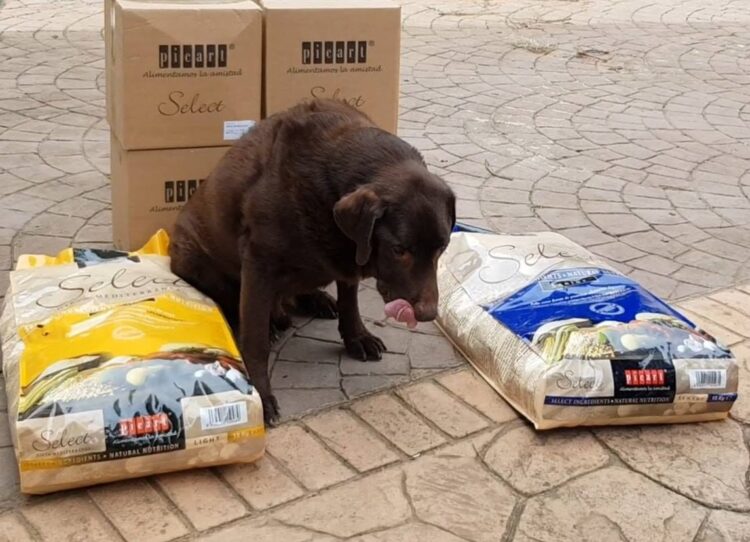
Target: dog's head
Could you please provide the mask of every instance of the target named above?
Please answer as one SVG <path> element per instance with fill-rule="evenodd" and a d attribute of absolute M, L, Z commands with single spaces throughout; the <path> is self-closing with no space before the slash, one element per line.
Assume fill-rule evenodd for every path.
<path fill-rule="evenodd" d="M 437 315 L 438 292 L 436 272 L 438 259 L 448 244 L 451 231 L 455 223 L 455 195 L 442 179 L 428 172 L 424 166 L 416 162 L 408 162 L 379 173 L 372 182 L 363 185 L 339 200 L 334 209 L 334 218 L 340 230 L 356 244 L 356 262 L 366 274 L 376 277 L 378 290 L 386 302 L 403 298 L 413 305 L 417 321 L 432 321 Z"/>

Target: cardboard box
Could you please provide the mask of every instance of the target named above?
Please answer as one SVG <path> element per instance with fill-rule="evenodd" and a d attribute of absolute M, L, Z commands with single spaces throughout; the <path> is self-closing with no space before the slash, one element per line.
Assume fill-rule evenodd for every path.
<path fill-rule="evenodd" d="M 261 118 L 262 10 L 250 0 L 216 0 L 192 3 L 162 1 L 108 0 L 105 4 L 105 44 L 107 68 L 108 120 L 119 141 L 126 150 L 215 146 L 229 145 Z"/>
<path fill-rule="evenodd" d="M 113 235 L 115 247 L 121 250 L 134 250 L 140 247 L 161 227 L 169 232 L 180 210 L 200 184 L 210 173 L 229 147 L 213 147 L 155 150 L 126 151 L 113 135 L 111 139 L 111 170 Z"/>
<path fill-rule="evenodd" d="M 401 7 L 388 0 L 262 0 L 265 14 L 264 112 L 266 116 L 287 108 L 305 99 L 323 97 L 343 99 L 366 112 L 379 127 L 396 133 L 398 120 Z"/>
<path fill-rule="evenodd" d="M 113 14 L 114 0 L 105 0 L 103 9 L 104 13 L 104 31 L 105 53 L 105 84 L 106 120 L 111 126 L 112 122 L 112 107 L 111 90 L 113 85 L 111 79 L 112 70 L 110 68 L 110 57 L 112 54 L 112 36 L 114 28 L 112 23 L 113 19 L 112 14 Z"/>

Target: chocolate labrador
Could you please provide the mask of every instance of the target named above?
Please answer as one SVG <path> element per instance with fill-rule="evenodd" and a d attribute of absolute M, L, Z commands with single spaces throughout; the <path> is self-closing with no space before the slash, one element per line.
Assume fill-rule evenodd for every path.
<path fill-rule="evenodd" d="M 288 302 L 316 317 L 339 318 L 339 330 L 348 354 L 361 360 L 378 360 L 386 349 L 382 341 L 367 330 L 360 316 L 357 296 L 360 279 L 375 277 L 378 291 L 386 302 L 407 303 L 417 321 L 431 321 L 437 316 L 436 261 L 447 245 L 455 219 L 455 196 L 445 182 L 428 171 L 419 152 L 401 139 L 376 127 L 368 117 L 351 106 L 336 101 L 314 100 L 265 119 L 237 142 L 227 153 L 181 211 L 174 227 L 170 249 L 173 271 L 217 302 L 229 322 L 239 330 L 239 346 L 251 379 L 263 401 L 266 424 L 274 425 L 280 412 L 269 383 L 268 360 L 273 331 L 289 327 Z M 336 281 L 337 302 L 319 289 Z"/>

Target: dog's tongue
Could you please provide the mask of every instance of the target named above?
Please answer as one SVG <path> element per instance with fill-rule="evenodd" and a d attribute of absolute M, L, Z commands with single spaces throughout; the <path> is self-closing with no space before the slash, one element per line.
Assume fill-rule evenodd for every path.
<path fill-rule="evenodd" d="M 386 304 L 384 310 L 387 317 L 392 318 L 399 322 L 406 323 L 409 328 L 415 328 L 417 325 L 417 321 L 415 317 L 414 309 L 410 303 L 403 299 L 397 299 Z"/>

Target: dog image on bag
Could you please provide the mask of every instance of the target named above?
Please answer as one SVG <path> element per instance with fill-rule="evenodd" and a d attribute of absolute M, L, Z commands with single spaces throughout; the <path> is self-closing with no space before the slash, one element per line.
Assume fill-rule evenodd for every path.
<path fill-rule="evenodd" d="M 359 281 L 372 276 L 389 312 L 411 325 L 436 319 L 438 296 L 436 273 L 437 260 L 447 246 L 455 219 L 455 195 L 443 180 L 428 171 L 420 152 L 399 138 L 376 127 L 370 119 L 352 106 L 333 100 L 312 100 L 263 120 L 231 148 L 181 211 L 174 228 L 170 248 L 172 271 L 216 301 L 239 336 L 240 349 L 252 381 L 262 397 L 266 424 L 275 424 L 280 413 L 270 385 L 267 363 L 273 334 L 291 326 L 286 311 L 290 306 L 315 317 L 338 318 L 340 333 L 348 355 L 361 360 L 379 360 L 386 347 L 380 339 L 369 332 L 360 318 L 357 296 Z M 319 289 L 336 282 L 336 301 Z"/>

